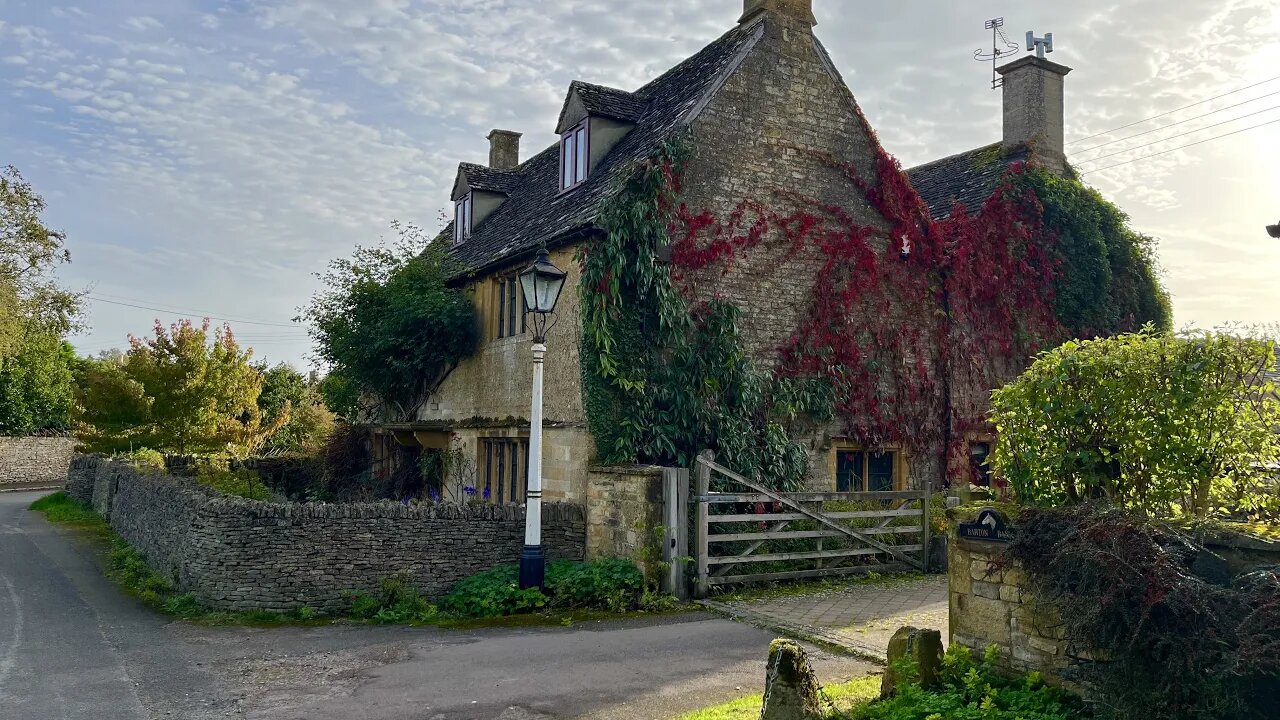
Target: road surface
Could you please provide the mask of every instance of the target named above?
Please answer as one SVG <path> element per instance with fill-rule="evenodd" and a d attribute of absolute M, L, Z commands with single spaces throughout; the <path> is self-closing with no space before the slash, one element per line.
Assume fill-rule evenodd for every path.
<path fill-rule="evenodd" d="M 0 493 L 0 720 L 125 720 L 233 718 L 284 720 L 394 720 L 564 718 L 659 720 L 761 689 L 770 633 L 703 614 L 575 625 L 571 627 L 463 631 L 334 625 L 316 628 L 210 628 L 169 620 L 124 595 L 102 576 L 98 546 L 25 510 L 41 493 Z M 858 660 L 814 651 L 814 662 L 824 681 L 836 682 L 865 674 L 874 669 Z"/>

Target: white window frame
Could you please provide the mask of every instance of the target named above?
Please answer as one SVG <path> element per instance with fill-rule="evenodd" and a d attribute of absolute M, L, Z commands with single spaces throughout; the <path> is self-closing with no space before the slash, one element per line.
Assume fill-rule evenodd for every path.
<path fill-rule="evenodd" d="M 588 118 L 561 134 L 560 149 L 559 184 L 562 192 L 578 186 L 588 178 L 590 173 L 590 135 Z"/>
<path fill-rule="evenodd" d="M 455 202 L 454 241 L 455 245 L 460 244 L 471 236 L 474 213 L 474 204 L 473 193 L 468 192 L 465 196 Z"/>

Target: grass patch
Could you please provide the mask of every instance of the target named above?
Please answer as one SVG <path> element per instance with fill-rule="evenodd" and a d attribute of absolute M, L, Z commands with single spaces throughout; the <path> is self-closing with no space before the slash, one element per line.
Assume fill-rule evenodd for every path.
<path fill-rule="evenodd" d="M 828 704 L 828 718 L 841 718 L 846 713 L 877 698 L 880 690 L 881 679 L 878 675 L 854 679 L 846 683 L 827 686 L 823 691 Z M 677 720 L 759 720 L 762 708 L 762 696 L 758 694 L 748 696 L 719 705 L 699 710 L 680 716 Z"/>
<path fill-rule="evenodd" d="M 726 602 L 754 601 L 788 597 L 813 596 L 846 590 L 851 588 L 872 586 L 881 587 L 889 587 L 921 581 L 925 576 L 919 573 L 900 573 L 884 574 L 870 572 L 865 575 L 841 578 L 827 578 L 815 580 L 790 581 L 745 587 L 714 596 L 713 599 Z"/>
<path fill-rule="evenodd" d="M 60 491 L 39 499 L 30 505 L 28 509 L 44 514 L 49 521 L 55 523 L 82 526 L 89 528 L 107 528 L 107 523 L 89 507 L 74 500 L 65 492 Z"/>

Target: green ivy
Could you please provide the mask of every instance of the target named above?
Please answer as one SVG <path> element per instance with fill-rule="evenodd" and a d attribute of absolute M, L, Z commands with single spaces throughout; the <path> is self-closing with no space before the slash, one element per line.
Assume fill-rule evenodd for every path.
<path fill-rule="evenodd" d="M 790 440 L 773 412 L 779 405 L 792 417 L 818 404 L 823 394 L 810 383 L 788 382 L 778 394 L 769 375 L 755 370 L 740 338 L 737 324 L 740 310 L 722 301 L 697 302 L 684 298 L 674 285 L 668 265 L 658 259 L 658 251 L 669 244 L 668 228 L 677 201 L 679 169 L 688 155 L 685 139 L 673 141 L 626 178 L 596 221 L 603 232 L 582 254 L 583 387 L 584 404 L 601 460 L 613 463 L 644 461 L 688 466 L 702 449 L 714 449 L 721 460 L 748 476 L 758 474 L 784 487 L 797 486 L 809 470 L 805 448 Z"/>

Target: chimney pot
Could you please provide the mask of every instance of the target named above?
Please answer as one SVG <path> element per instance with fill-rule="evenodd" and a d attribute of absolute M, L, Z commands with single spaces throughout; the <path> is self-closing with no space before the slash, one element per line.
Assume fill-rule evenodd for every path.
<path fill-rule="evenodd" d="M 498 170 L 513 170 L 520 164 L 520 143 L 521 133 L 507 130 L 495 129 L 487 136 L 490 144 L 489 167 Z"/>
<path fill-rule="evenodd" d="M 813 11 L 813 0 L 745 0 L 744 7 L 744 13 L 739 22 L 746 23 L 754 19 L 762 13 L 769 12 L 804 23 L 811 28 L 817 24 Z"/>
<path fill-rule="evenodd" d="M 1064 78 L 1073 69 L 1036 56 L 1026 56 L 996 69 L 1003 77 L 1003 134 L 1002 149 L 1006 154 L 1029 148 L 1033 163 L 1058 174 L 1064 174 L 1066 167 L 1064 119 Z"/>

